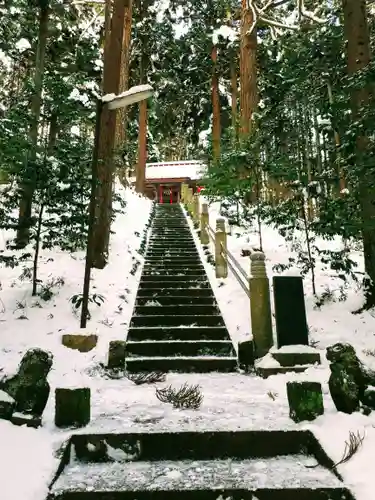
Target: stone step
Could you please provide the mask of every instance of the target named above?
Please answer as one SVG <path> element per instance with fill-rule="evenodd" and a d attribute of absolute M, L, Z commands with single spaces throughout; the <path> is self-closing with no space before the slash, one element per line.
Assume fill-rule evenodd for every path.
<path fill-rule="evenodd" d="M 151 253 L 146 253 L 145 258 L 145 263 L 155 263 L 164 264 L 165 262 L 170 263 L 178 264 L 182 262 L 183 263 L 189 262 L 189 263 L 201 264 L 202 260 L 197 252 L 187 253 L 181 253 L 173 254 L 166 252 L 167 253 L 162 253 L 151 251 Z"/>
<path fill-rule="evenodd" d="M 158 248 L 154 248 L 150 247 L 152 248 L 147 248 L 146 255 L 146 259 L 148 255 L 149 256 L 156 256 L 160 258 L 171 257 L 171 258 L 178 257 L 195 257 L 198 259 L 200 258 L 198 252 L 196 248 L 168 248 L 162 247 Z"/>
<path fill-rule="evenodd" d="M 190 267 L 192 265 L 203 265 L 199 255 L 193 256 L 184 256 L 164 257 L 148 255 L 145 259 L 145 265 L 155 265 L 162 266 L 167 265 L 173 265 L 178 266 L 182 265 Z"/>
<path fill-rule="evenodd" d="M 168 217 L 165 215 L 157 215 L 154 219 L 154 220 L 151 226 L 152 227 L 168 228 L 173 227 L 189 227 L 189 225 L 185 217 Z"/>
<path fill-rule="evenodd" d="M 164 296 L 154 297 L 153 299 L 142 297 L 137 296 L 135 306 L 150 306 L 154 305 L 161 306 L 170 306 L 175 305 L 179 306 L 183 304 L 190 305 L 207 305 L 209 306 L 217 304 L 215 297 L 201 297 L 179 296 L 174 296 Z"/>
<path fill-rule="evenodd" d="M 207 282 L 207 276 L 204 274 L 193 274 L 187 275 L 184 273 L 178 274 L 176 273 L 167 275 L 163 275 L 159 273 L 154 275 L 142 274 L 141 278 L 141 282 L 164 282 L 164 280 L 168 281 L 179 282 L 200 282 L 204 281 Z"/>
<path fill-rule="evenodd" d="M 137 298 L 151 298 L 163 296 L 180 296 L 203 297 L 210 297 L 214 298 L 214 295 L 212 289 L 208 287 L 206 288 L 165 288 L 160 286 L 158 287 L 150 287 L 138 289 Z"/>
<path fill-rule="evenodd" d="M 230 338 L 227 329 L 223 325 L 218 327 L 133 327 L 129 328 L 127 339 L 134 341 L 149 340 L 155 341 L 160 340 L 229 340 Z"/>
<path fill-rule="evenodd" d="M 178 222 L 175 224 L 170 224 L 164 220 L 159 222 L 155 221 L 151 226 L 153 232 L 162 234 L 171 235 L 174 233 L 182 233 L 187 235 L 191 233 L 189 224 L 185 221 Z"/>
<path fill-rule="evenodd" d="M 203 265 L 198 259 L 198 262 L 188 262 L 187 264 L 182 262 L 177 262 L 171 261 L 167 266 L 163 263 L 154 262 L 150 262 L 146 261 L 143 268 L 145 270 L 156 270 L 161 269 L 159 270 L 166 269 L 171 270 L 175 269 L 178 273 L 180 270 L 185 271 L 196 271 L 205 270 Z"/>
<path fill-rule="evenodd" d="M 139 286 L 139 290 L 144 288 L 150 289 L 157 288 L 155 289 L 176 288 L 185 288 L 193 290 L 196 289 L 210 288 L 210 285 L 208 281 L 200 281 L 197 285 L 196 280 L 184 280 L 186 281 L 180 280 L 172 280 L 148 281 L 144 281 L 142 276 Z"/>
<path fill-rule="evenodd" d="M 147 250 L 148 252 L 153 251 L 172 251 L 178 253 L 189 250 L 190 251 L 195 251 L 196 247 L 195 243 L 191 243 L 182 245 L 178 244 L 165 244 L 162 242 L 158 242 L 160 243 L 152 243 L 147 246 Z"/>
<path fill-rule="evenodd" d="M 186 245 L 186 244 L 191 245 L 195 245 L 195 242 L 193 238 L 189 238 L 187 237 L 181 238 L 177 235 L 175 235 L 173 239 L 171 238 L 164 238 L 161 236 L 157 236 L 149 240 L 149 244 L 154 244 L 158 245 L 165 244 L 178 246 L 182 247 Z"/>
<path fill-rule="evenodd" d="M 354 500 L 353 496 L 343 483 L 340 477 L 333 468 L 334 463 L 327 455 L 311 431 L 298 429 L 292 430 L 253 429 L 245 431 L 220 431 L 148 432 L 93 434 L 79 432 L 70 436 L 60 452 L 61 460 L 47 500 L 222 500 L 296 500 Z"/>
<path fill-rule="evenodd" d="M 127 341 L 126 347 L 127 355 L 127 359 L 132 356 L 153 357 L 198 356 L 203 356 L 207 355 L 214 356 L 236 356 L 231 340 L 213 340 L 207 341 L 185 340 L 157 341 L 153 340 L 149 341 L 141 340 L 143 341 Z"/>
<path fill-rule="evenodd" d="M 170 253 L 174 255 L 183 254 L 181 255 L 192 253 L 197 254 L 197 248 L 194 244 L 194 246 L 180 247 L 166 247 L 161 244 L 159 245 L 152 245 L 147 247 L 147 252 L 149 253 L 151 249 L 152 252 L 165 253 Z"/>
<path fill-rule="evenodd" d="M 181 315 L 165 315 L 161 313 L 160 315 L 143 315 L 133 316 L 130 322 L 130 326 L 196 326 L 226 326 L 220 314 L 214 315 L 189 315 L 185 314 Z"/>
<path fill-rule="evenodd" d="M 233 356 L 224 357 L 212 356 L 176 356 L 172 357 L 140 357 L 128 358 L 126 361 L 126 368 L 129 373 L 149 372 L 156 371 L 169 372 L 188 373 L 233 372 L 237 370 L 237 358 Z"/>
<path fill-rule="evenodd" d="M 127 462 L 123 463 L 125 467 L 130 459 L 134 464 L 138 461 L 157 461 L 166 460 L 170 461 L 191 460 L 195 461 L 208 460 L 243 460 L 251 458 L 264 459 L 282 455 L 297 455 L 304 453 L 306 457 L 310 457 L 310 466 L 313 456 L 322 465 L 329 468 L 334 464 L 325 453 L 320 444 L 311 431 L 299 428 L 289 429 L 274 427 L 270 429 L 265 421 L 264 427 L 251 428 L 247 430 L 231 430 L 203 431 L 195 430 L 176 432 L 167 430 L 125 433 L 121 432 L 111 434 L 101 433 L 86 434 L 81 432 L 72 435 L 70 452 L 73 462 L 95 462 L 95 455 L 90 457 L 90 442 L 102 443 L 106 441 L 112 448 L 128 450 L 130 455 L 133 448 L 135 453 L 132 458 L 124 457 Z M 69 455 L 63 458 L 70 464 Z"/>
<path fill-rule="evenodd" d="M 186 233 L 187 234 L 178 233 L 174 232 L 176 233 L 166 236 L 159 234 L 158 235 L 154 235 L 149 239 L 149 243 L 157 243 L 161 242 L 166 243 L 174 243 L 179 244 L 182 246 L 186 243 L 194 243 L 194 239 Z"/>
<path fill-rule="evenodd" d="M 145 258 L 145 263 L 155 263 L 161 265 L 165 263 L 182 264 L 180 263 L 189 264 L 201 264 L 202 262 L 198 253 L 197 252 L 172 254 L 167 252 L 168 253 L 163 253 L 151 251 L 151 253 L 146 253 Z"/>
<path fill-rule="evenodd" d="M 158 222 L 154 222 L 151 227 L 152 234 L 162 235 L 164 234 L 168 236 L 174 234 L 182 234 L 186 236 L 191 236 L 190 228 L 187 222 L 182 222 L 174 224 L 169 224 L 166 222 L 160 222 L 160 225 Z"/>
<path fill-rule="evenodd" d="M 157 461 L 149 462 L 143 461 L 131 462 L 73 464 L 65 467 L 66 481 L 63 475 L 55 484 L 49 499 L 68 500 L 178 500 L 215 500 L 219 499 L 242 500 L 325 500 L 348 500 L 353 498 L 336 477 L 326 469 L 320 466 L 314 469 L 307 468 L 308 460 L 302 455 L 292 455 L 260 460 L 254 459 L 235 461 Z"/>
<path fill-rule="evenodd" d="M 167 229 L 171 227 L 189 227 L 189 225 L 185 217 L 176 217 L 178 216 L 171 217 L 167 217 L 164 215 L 156 215 L 152 224 L 151 227 L 156 227 L 167 228 Z"/>
<path fill-rule="evenodd" d="M 200 315 L 221 314 L 217 306 L 213 304 L 208 305 L 198 304 L 179 304 L 177 305 L 163 305 L 165 306 L 157 305 L 135 306 L 134 313 L 132 314 L 139 315 L 158 315 L 163 314 L 171 316 L 176 315 L 182 316 L 186 314 L 191 316 L 193 315 L 202 316 Z"/>
<path fill-rule="evenodd" d="M 206 273 L 204 269 L 190 269 L 182 268 L 178 269 L 174 268 L 170 269 L 164 267 L 157 269 L 153 268 L 149 269 L 143 269 L 142 276 L 146 277 L 149 276 L 164 276 L 168 277 L 177 276 L 183 276 L 187 277 L 194 276 L 205 276 L 206 278 Z"/>

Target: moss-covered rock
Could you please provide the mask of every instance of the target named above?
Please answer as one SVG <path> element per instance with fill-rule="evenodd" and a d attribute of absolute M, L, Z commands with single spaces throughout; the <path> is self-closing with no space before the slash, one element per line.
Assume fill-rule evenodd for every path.
<path fill-rule="evenodd" d="M 117 340 L 115 341 L 110 341 L 109 343 L 108 362 L 107 367 L 110 369 L 118 369 L 125 370 L 126 346 L 126 341 Z"/>
<path fill-rule="evenodd" d="M 0 381 L 0 390 L 4 391 L 12 397 L 15 401 L 14 411 L 41 417 L 47 403 L 50 391 L 50 387 L 47 381 L 48 374 L 52 366 L 53 358 L 51 353 L 38 348 L 32 348 L 27 351 L 23 357 L 20 363 L 17 374 L 11 377 L 6 377 Z"/>
<path fill-rule="evenodd" d="M 326 353 L 327 360 L 331 362 L 330 366 L 331 374 L 329 380 L 329 388 L 331 396 L 337 410 L 350 414 L 361 409 L 361 403 L 371 408 L 375 407 L 367 391 L 369 386 L 375 386 L 375 374 L 361 363 L 356 354 L 354 347 L 347 343 L 337 343 L 328 347 Z"/>
<path fill-rule="evenodd" d="M 287 391 L 290 413 L 290 418 L 296 422 L 307 421 L 313 420 L 324 413 L 324 408 L 321 384 L 319 382 L 297 381 L 287 382 Z"/>
<path fill-rule="evenodd" d="M 15 400 L 8 394 L 0 389 L 0 418 L 9 420 L 11 418 L 15 404 Z"/>

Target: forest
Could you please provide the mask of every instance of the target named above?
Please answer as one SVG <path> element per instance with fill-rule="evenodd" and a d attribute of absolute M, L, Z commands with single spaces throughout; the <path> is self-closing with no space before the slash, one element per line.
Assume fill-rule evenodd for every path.
<path fill-rule="evenodd" d="M 373 164 L 375 107 L 373 101 L 374 68 L 371 55 L 374 42 L 375 13 L 369 0 L 224 0 L 199 2 L 195 0 L 3 0 L 0 7 L 0 174 L 1 182 L 0 229 L 14 231 L 15 237 L 7 240 L 7 249 L 0 254 L 0 264 L 13 267 L 33 259 L 33 294 L 37 293 L 39 248 L 83 249 L 86 241 L 92 155 L 97 101 L 102 94 L 116 93 L 147 82 L 155 89 L 153 98 L 112 114 L 103 113 L 99 150 L 100 164 L 93 266 L 100 269 L 106 266 L 111 223 L 116 212 L 112 208 L 112 185 L 115 174 L 124 180 L 136 171 L 138 193 L 143 193 L 145 162 L 201 158 L 208 166 L 205 182 L 206 195 L 213 200 L 222 200 L 222 210 L 235 205 L 246 213 L 244 224 L 255 223 L 259 229 L 259 244 L 261 248 L 262 223 L 272 223 L 287 239 L 297 229 L 306 236 L 297 257 L 303 273 L 313 273 L 318 258 L 345 279 L 348 275 L 365 287 L 365 309 L 375 305 L 375 169 Z M 353 245 L 363 248 L 365 273 L 359 273 L 349 255 Z M 341 250 L 319 249 L 316 237 L 328 240 L 340 237 L 343 243 Z"/>

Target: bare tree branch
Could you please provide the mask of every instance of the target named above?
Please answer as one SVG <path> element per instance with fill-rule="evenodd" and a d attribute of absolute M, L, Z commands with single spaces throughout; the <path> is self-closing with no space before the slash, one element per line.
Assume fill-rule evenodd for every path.
<path fill-rule="evenodd" d="M 289 0 L 264 0 L 263 6 L 259 6 L 256 0 L 248 0 L 248 8 L 252 11 L 253 17 L 253 22 L 246 35 L 251 35 L 257 24 L 261 21 L 275 29 L 271 30 L 271 36 L 274 37 L 279 33 L 275 28 L 292 30 L 296 30 L 300 27 L 296 24 L 290 24 L 276 20 L 265 15 L 266 13 L 272 10 L 275 15 L 274 9 L 285 4 Z M 306 10 L 304 4 L 304 0 L 296 0 L 296 5 L 299 23 L 304 18 L 308 19 L 316 23 L 323 24 L 327 21 L 318 17 L 317 14 L 318 8 L 313 12 Z"/>

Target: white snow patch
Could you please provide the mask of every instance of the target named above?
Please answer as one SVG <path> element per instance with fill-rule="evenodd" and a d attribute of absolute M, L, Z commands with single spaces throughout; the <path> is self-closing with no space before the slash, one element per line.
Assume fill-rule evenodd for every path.
<path fill-rule="evenodd" d="M 17 43 L 16 41 L 15 47 L 19 52 L 23 52 L 28 49 L 31 48 L 31 44 L 30 43 L 27 39 L 23 38 L 21 38 Z"/>

